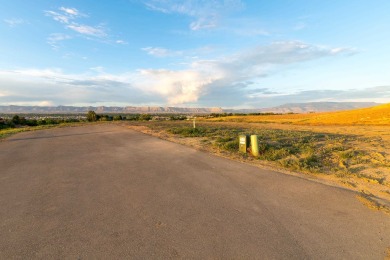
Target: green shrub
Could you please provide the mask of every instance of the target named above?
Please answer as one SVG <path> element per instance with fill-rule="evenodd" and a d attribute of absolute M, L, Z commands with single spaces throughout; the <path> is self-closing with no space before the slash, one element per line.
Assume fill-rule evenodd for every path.
<path fill-rule="evenodd" d="M 315 172 L 320 168 L 321 164 L 319 159 L 317 155 L 313 154 L 307 157 L 303 158 L 302 157 L 299 161 L 301 170 L 302 169 L 303 169 Z"/>
<path fill-rule="evenodd" d="M 172 128 L 167 131 L 173 134 L 180 135 L 184 137 L 202 137 L 206 135 L 206 129 L 202 128 L 194 128 L 189 127 L 185 127 L 181 128 Z"/>
<path fill-rule="evenodd" d="M 37 126 L 38 124 L 36 119 L 31 119 L 26 121 L 26 125 L 31 126 Z"/>
<path fill-rule="evenodd" d="M 262 159 L 273 161 L 279 160 L 286 157 L 290 155 L 290 153 L 288 149 L 284 148 L 280 148 L 280 149 L 274 147 L 270 147 L 266 149 L 260 157 Z"/>
<path fill-rule="evenodd" d="M 115 115 L 114 117 L 113 115 L 113 120 L 115 121 L 119 121 L 122 120 L 122 116 L 120 115 Z"/>
<path fill-rule="evenodd" d="M 93 111 L 88 111 L 87 115 L 87 119 L 90 123 L 91 122 L 97 121 L 98 118 L 95 112 Z"/>
<path fill-rule="evenodd" d="M 239 147 L 239 141 L 237 140 L 231 140 L 233 141 L 229 141 L 222 144 L 221 147 L 222 148 L 229 151 L 238 151 Z"/>

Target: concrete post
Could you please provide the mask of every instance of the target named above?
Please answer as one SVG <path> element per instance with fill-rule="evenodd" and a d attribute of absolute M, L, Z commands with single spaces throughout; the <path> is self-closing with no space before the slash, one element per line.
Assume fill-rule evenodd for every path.
<path fill-rule="evenodd" d="M 239 151 L 242 153 L 247 153 L 247 149 L 249 146 L 249 136 L 245 135 L 239 135 Z"/>
<path fill-rule="evenodd" d="M 251 138 L 251 147 L 252 155 L 256 157 L 259 156 L 259 151 L 258 140 L 258 136 L 256 135 L 251 135 L 250 140 Z"/>

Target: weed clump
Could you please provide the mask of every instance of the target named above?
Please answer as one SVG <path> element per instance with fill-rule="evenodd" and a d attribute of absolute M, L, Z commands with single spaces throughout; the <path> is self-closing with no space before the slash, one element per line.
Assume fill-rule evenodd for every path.
<path fill-rule="evenodd" d="M 206 136 L 206 129 L 202 128 L 195 128 L 186 127 L 182 128 L 176 128 L 168 129 L 168 132 L 176 135 L 180 135 L 184 137 L 202 137 Z"/>

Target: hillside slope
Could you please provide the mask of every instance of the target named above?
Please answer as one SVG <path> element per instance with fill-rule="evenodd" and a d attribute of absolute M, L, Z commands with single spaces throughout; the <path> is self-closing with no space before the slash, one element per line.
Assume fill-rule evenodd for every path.
<path fill-rule="evenodd" d="M 340 124 L 347 125 L 351 124 L 388 125 L 390 124 L 390 103 L 386 104 L 368 108 L 359 109 L 353 110 L 343 111 L 328 113 L 323 113 L 316 115 L 314 115 L 307 119 L 296 123 L 313 124 Z"/>
<path fill-rule="evenodd" d="M 318 113 L 323 112 L 329 112 L 346 110 L 359 109 L 376 106 L 379 104 L 372 102 L 309 102 L 307 103 L 290 103 L 278 106 L 273 108 L 268 109 L 264 109 L 263 108 L 264 112 L 285 113 L 310 113 L 314 112 Z"/>
<path fill-rule="evenodd" d="M 380 105 L 375 107 L 359 109 L 334 112 L 317 113 L 307 114 L 295 114 L 273 115 L 243 116 L 236 116 L 208 119 L 212 121 L 241 122 L 248 122 L 281 123 L 285 123 L 305 125 L 390 125 L 390 103 L 388 104 Z"/>

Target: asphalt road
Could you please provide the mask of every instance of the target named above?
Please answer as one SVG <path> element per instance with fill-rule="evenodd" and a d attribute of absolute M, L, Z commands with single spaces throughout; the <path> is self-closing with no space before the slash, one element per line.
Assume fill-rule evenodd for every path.
<path fill-rule="evenodd" d="M 383 259 L 390 244 L 390 217 L 381 212 L 370 210 L 359 202 L 353 192 L 258 168 L 221 158 L 113 125 L 96 125 L 70 128 L 64 128 L 22 133 L 0 142 L 0 259 L 20 258 L 25 259 L 37 258 L 100 259 L 164 259 L 175 258 L 208 259 Z"/>

